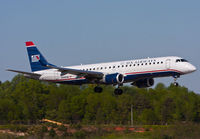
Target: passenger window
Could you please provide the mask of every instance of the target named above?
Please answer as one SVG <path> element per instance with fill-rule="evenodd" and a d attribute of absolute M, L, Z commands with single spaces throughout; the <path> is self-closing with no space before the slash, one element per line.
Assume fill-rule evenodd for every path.
<path fill-rule="evenodd" d="M 163 62 L 160 63 L 163 64 Z"/>
<path fill-rule="evenodd" d="M 95 70 L 95 68 L 92 69 Z"/>
<path fill-rule="evenodd" d="M 156 63 L 159 64 L 159 62 Z"/>
<path fill-rule="evenodd" d="M 120 67 L 119 65 L 118 68 Z"/>

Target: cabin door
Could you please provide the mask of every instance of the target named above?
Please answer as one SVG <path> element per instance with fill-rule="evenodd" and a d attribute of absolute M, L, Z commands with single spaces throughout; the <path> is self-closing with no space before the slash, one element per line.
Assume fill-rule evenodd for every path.
<path fill-rule="evenodd" d="M 168 59 L 166 61 L 166 68 L 169 69 L 170 69 L 171 65 L 171 61 L 172 60 Z"/>

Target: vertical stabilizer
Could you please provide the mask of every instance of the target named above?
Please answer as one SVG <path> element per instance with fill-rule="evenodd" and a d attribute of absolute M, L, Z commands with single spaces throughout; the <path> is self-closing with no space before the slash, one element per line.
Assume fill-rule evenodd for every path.
<path fill-rule="evenodd" d="M 48 62 L 47 61 L 37 48 L 35 44 L 31 41 L 27 41 L 29 42 L 26 42 L 26 44 L 28 55 L 31 68 L 32 72 L 43 70 L 49 69 L 49 68 L 42 65 L 42 63 L 44 64 L 48 64 Z"/>

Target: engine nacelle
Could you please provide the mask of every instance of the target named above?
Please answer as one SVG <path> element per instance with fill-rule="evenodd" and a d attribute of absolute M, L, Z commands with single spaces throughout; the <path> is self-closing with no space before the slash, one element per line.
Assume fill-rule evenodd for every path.
<path fill-rule="evenodd" d="M 139 88 L 145 88 L 150 87 L 154 85 L 154 79 L 152 78 L 147 78 L 145 79 L 141 79 L 132 83 L 131 85 L 133 85 Z"/>
<path fill-rule="evenodd" d="M 109 84 L 122 84 L 124 81 L 124 76 L 123 75 L 118 73 L 113 73 L 115 74 L 108 74 L 104 76 L 103 81 L 104 83 Z"/>

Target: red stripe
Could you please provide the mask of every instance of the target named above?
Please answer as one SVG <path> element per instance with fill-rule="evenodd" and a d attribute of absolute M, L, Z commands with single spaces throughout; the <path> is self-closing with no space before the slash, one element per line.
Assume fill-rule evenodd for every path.
<path fill-rule="evenodd" d="M 182 72 L 174 69 L 169 69 L 167 70 L 159 70 L 151 71 L 137 72 L 125 73 L 126 75 L 135 74 L 148 73 L 162 72 L 167 71 L 174 71 L 179 73 L 183 73 Z"/>
<path fill-rule="evenodd" d="M 47 81 L 55 81 L 53 82 L 58 81 L 64 81 L 75 80 L 86 79 L 83 77 L 79 78 L 75 78 L 63 79 L 50 80 Z"/>
<path fill-rule="evenodd" d="M 137 72 L 125 73 L 125 75 L 137 74 L 146 73 L 152 73 L 159 72 L 170 71 L 174 71 L 179 73 L 183 73 L 182 72 L 174 69 L 170 69 L 166 70 L 159 70 L 151 71 Z M 53 81 L 55 82 L 58 81 L 64 81 L 77 80 L 86 79 L 83 77 L 79 78 L 74 78 L 64 79 L 50 80 L 47 81 Z"/>

